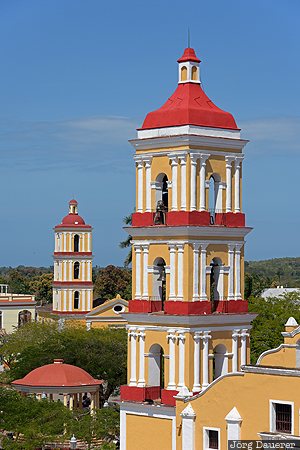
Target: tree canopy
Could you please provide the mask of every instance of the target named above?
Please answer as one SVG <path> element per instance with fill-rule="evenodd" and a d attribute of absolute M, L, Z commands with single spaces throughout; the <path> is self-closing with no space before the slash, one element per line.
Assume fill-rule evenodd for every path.
<path fill-rule="evenodd" d="M 124 299 L 129 300 L 132 298 L 131 287 L 131 270 L 125 268 L 121 268 L 111 265 L 104 268 L 100 268 L 97 273 L 94 285 L 94 298 L 99 297 L 102 299 L 110 299 L 115 298 L 118 293 Z"/>
<path fill-rule="evenodd" d="M 57 325 L 52 323 L 32 323 L 24 325 L 11 335 L 6 335 L 0 348 L 0 353 L 11 369 L 5 373 L 8 381 L 24 377 L 28 372 L 42 365 L 52 363 L 54 359 L 61 358 L 67 363 L 81 367 L 94 377 L 105 381 L 103 399 L 107 399 L 117 387 L 126 383 L 127 338 L 125 329 L 113 328 L 92 329 L 88 331 L 82 326 L 66 326 L 61 332 Z"/>

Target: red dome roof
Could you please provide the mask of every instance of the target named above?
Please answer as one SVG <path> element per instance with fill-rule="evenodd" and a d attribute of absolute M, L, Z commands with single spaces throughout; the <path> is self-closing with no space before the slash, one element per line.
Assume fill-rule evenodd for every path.
<path fill-rule="evenodd" d="M 148 129 L 187 125 L 201 126 L 206 127 L 230 129 L 238 129 L 234 117 L 229 113 L 224 111 L 216 106 L 208 97 L 202 89 L 199 82 L 187 82 L 179 83 L 175 91 L 162 107 L 148 114 L 145 119 L 141 129 Z M 187 61 L 200 62 L 192 48 L 186 48 L 184 54 L 178 61 L 180 62 Z"/>
<path fill-rule="evenodd" d="M 96 380 L 84 370 L 76 366 L 63 363 L 63 360 L 54 360 L 54 363 L 43 366 L 33 370 L 23 378 L 12 382 L 13 385 L 34 386 L 41 387 L 39 386 L 48 387 L 60 387 L 64 386 L 68 387 L 102 385 L 102 380 Z"/>
<path fill-rule="evenodd" d="M 76 205 L 77 207 L 78 203 L 75 199 L 73 199 L 69 201 L 69 205 Z"/>
<path fill-rule="evenodd" d="M 85 223 L 84 219 L 82 217 L 77 214 L 74 214 L 70 213 L 62 219 L 62 224 L 65 225 L 84 225 Z"/>

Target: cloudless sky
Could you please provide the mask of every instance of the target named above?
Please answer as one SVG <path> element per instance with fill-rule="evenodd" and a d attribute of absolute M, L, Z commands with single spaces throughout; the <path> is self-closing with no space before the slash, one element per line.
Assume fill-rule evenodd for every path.
<path fill-rule="evenodd" d="M 299 187 L 300 147 L 298 133 L 300 129 L 300 57 L 300 2 L 296 0 L 213 0 L 188 3 L 176 0 L 163 1 L 39 0 L 0 0 L 0 165 L 1 244 L 0 265 L 52 265 L 53 229 L 67 212 L 68 200 L 74 196 L 79 202 L 79 212 L 94 228 L 94 263 L 100 265 L 121 264 L 126 254 L 117 245 L 126 235 L 122 229 L 122 218 L 134 209 L 135 172 L 132 158 L 133 149 L 126 140 L 135 137 L 135 128 L 140 126 L 146 113 L 161 106 L 177 86 L 177 60 L 187 43 L 187 27 L 191 29 L 191 43 L 201 60 L 201 76 L 205 91 L 218 106 L 232 113 L 243 132 L 242 137 L 252 141 L 246 147 L 243 186 L 243 208 L 247 215 L 247 223 L 255 228 L 247 241 L 246 256 L 249 260 L 288 256 L 300 256 L 300 239 L 297 234 L 300 227 Z"/>

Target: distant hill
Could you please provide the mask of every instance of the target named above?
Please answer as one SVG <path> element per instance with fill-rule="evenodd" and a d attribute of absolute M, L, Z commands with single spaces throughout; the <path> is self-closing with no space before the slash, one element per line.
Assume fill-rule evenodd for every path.
<path fill-rule="evenodd" d="M 245 274 L 254 278 L 258 277 L 262 280 L 264 280 L 264 284 L 268 284 L 270 285 L 265 287 L 274 287 L 278 285 L 282 285 L 286 287 L 300 287 L 300 257 L 287 257 L 283 258 L 276 258 L 267 260 L 253 261 L 245 261 Z"/>

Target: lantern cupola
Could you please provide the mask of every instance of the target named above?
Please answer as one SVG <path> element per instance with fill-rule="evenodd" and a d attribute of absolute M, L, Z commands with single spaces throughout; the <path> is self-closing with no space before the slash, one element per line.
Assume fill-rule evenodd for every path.
<path fill-rule="evenodd" d="M 188 47 L 184 51 L 183 55 L 178 59 L 179 67 L 179 84 L 184 83 L 195 83 L 200 84 L 200 69 L 199 65 L 201 61 L 197 56 L 193 48 Z"/>

